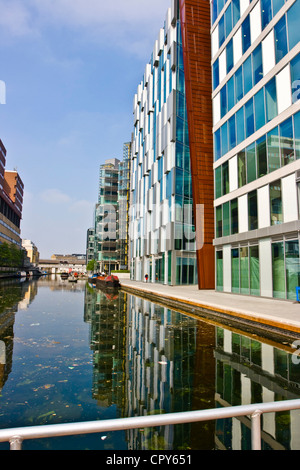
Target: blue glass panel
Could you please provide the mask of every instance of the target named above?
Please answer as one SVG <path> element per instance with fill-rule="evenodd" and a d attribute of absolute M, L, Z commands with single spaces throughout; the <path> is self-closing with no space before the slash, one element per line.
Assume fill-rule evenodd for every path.
<path fill-rule="evenodd" d="M 250 55 L 246 60 L 243 65 L 243 72 L 244 90 L 244 94 L 248 93 L 252 88 L 253 84 L 252 79 L 252 56 Z"/>
<path fill-rule="evenodd" d="M 227 83 L 227 91 L 228 107 L 228 111 L 235 105 L 234 86 L 234 77 L 233 75 Z"/>
<path fill-rule="evenodd" d="M 243 97 L 243 84 L 242 67 L 240 67 L 236 72 L 234 76 L 235 78 L 235 103 L 239 102 Z"/>
<path fill-rule="evenodd" d="M 214 134 L 214 158 L 216 162 L 221 156 L 221 144 L 220 133 L 220 129 L 218 129 Z"/>
<path fill-rule="evenodd" d="M 224 125 L 221 128 L 221 154 L 222 156 L 226 154 L 228 151 L 228 129 L 227 120 Z"/>
<path fill-rule="evenodd" d="M 242 24 L 242 48 L 243 54 L 245 53 L 250 46 L 251 44 L 250 24 L 250 15 L 248 15 L 245 19 Z"/>
<path fill-rule="evenodd" d="M 253 102 L 253 98 L 251 98 L 245 105 L 245 121 L 246 137 L 248 137 L 253 134 L 254 130 L 254 121 Z"/>
<path fill-rule="evenodd" d="M 224 6 L 225 2 L 225 0 L 217 0 L 218 6 L 218 15 L 219 15 Z"/>
<path fill-rule="evenodd" d="M 275 16 L 284 4 L 284 0 L 273 0 L 273 16 Z"/>
<path fill-rule="evenodd" d="M 270 0 L 261 0 L 261 9 L 262 25 L 262 29 L 264 29 L 272 19 L 272 4 Z"/>
<path fill-rule="evenodd" d="M 211 10 L 212 12 L 212 26 L 216 20 L 218 15 L 218 11 L 217 0 L 212 0 Z"/>
<path fill-rule="evenodd" d="M 228 124 L 229 143 L 229 150 L 233 149 L 236 145 L 236 127 L 235 120 L 236 116 L 234 115 L 229 119 Z"/>
<path fill-rule="evenodd" d="M 277 63 L 286 55 L 288 51 L 287 44 L 286 18 L 285 14 L 278 22 L 274 27 L 275 47 L 275 55 L 276 63 Z"/>
<path fill-rule="evenodd" d="M 280 131 L 280 139 L 281 159 L 282 166 L 283 166 L 289 163 L 294 160 L 294 143 L 293 126 L 292 117 L 291 117 L 281 123 L 279 127 Z"/>
<path fill-rule="evenodd" d="M 262 48 L 260 43 L 253 52 L 252 56 L 253 64 L 253 85 L 257 84 L 262 78 L 263 76 L 262 54 Z"/>
<path fill-rule="evenodd" d="M 277 116 L 277 101 L 276 84 L 275 77 L 269 81 L 265 86 L 265 91 L 266 113 L 266 121 L 268 122 L 270 121 Z"/>
<path fill-rule="evenodd" d="M 213 67 L 213 90 L 214 90 L 218 87 L 219 83 L 219 59 L 218 59 L 214 62 Z"/>
<path fill-rule="evenodd" d="M 300 10 L 300 1 L 296 0 L 296 1 L 287 12 L 288 33 L 289 43 L 289 49 L 291 50 L 300 40 L 300 30 L 299 26 Z"/>
<path fill-rule="evenodd" d="M 300 111 L 294 115 L 294 131 L 295 145 L 296 159 L 299 159 L 300 157 Z"/>
<path fill-rule="evenodd" d="M 228 43 L 227 47 L 226 48 L 227 69 L 227 73 L 231 72 L 230 71 L 233 67 L 233 43 L 232 38 Z"/>
<path fill-rule="evenodd" d="M 221 46 L 225 40 L 225 26 L 224 15 L 220 18 L 219 23 L 219 47 L 221 47 Z"/>
<path fill-rule="evenodd" d="M 244 108 L 242 107 L 241 109 L 237 111 L 236 116 L 237 135 L 237 145 L 242 142 L 245 138 L 244 116 Z"/>
<path fill-rule="evenodd" d="M 255 94 L 254 98 L 255 116 L 255 130 L 256 130 L 260 129 L 264 124 L 265 126 L 265 108 L 264 93 L 264 89 L 262 88 L 259 92 Z"/>
<path fill-rule="evenodd" d="M 232 5 L 233 23 L 233 27 L 234 27 L 240 18 L 240 0 L 232 0 Z"/>
<path fill-rule="evenodd" d="M 299 54 L 291 61 L 290 65 L 291 69 L 291 76 L 292 96 L 292 102 L 294 103 L 300 99 L 300 54 Z"/>
<path fill-rule="evenodd" d="M 232 5 L 230 2 L 229 5 L 225 12 L 225 28 L 226 36 L 227 38 L 232 29 Z"/>
<path fill-rule="evenodd" d="M 223 86 L 220 92 L 221 112 L 221 119 L 227 112 L 227 85 Z"/>

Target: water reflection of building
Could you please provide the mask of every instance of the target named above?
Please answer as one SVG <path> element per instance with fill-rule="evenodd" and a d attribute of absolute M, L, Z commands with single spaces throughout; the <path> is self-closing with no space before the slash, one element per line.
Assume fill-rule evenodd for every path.
<path fill-rule="evenodd" d="M 208 327 L 207 334 L 202 337 L 203 341 L 202 345 L 197 344 L 198 335 L 197 330 L 198 322 L 171 310 L 131 296 L 129 300 L 127 349 L 128 353 L 126 395 L 127 416 L 141 416 L 150 414 L 178 412 L 208 407 L 212 405 L 214 395 L 213 390 L 207 387 L 202 395 L 200 390 L 203 377 L 202 373 L 205 366 L 205 361 L 200 365 L 197 360 L 199 350 L 205 356 L 204 350 L 209 343 L 214 330 Z M 168 449 L 189 448 L 192 437 L 193 425 L 186 424 L 181 426 L 166 426 L 149 430 L 145 429 L 143 433 L 138 430 L 132 430 L 127 433 L 130 449 Z M 197 394 L 202 398 L 202 405 L 194 399 Z M 208 356 L 213 356 L 211 351 Z M 200 439 L 198 434 L 198 445 Z"/>
<path fill-rule="evenodd" d="M 114 404 L 121 410 L 123 409 L 124 395 L 125 353 L 125 348 L 126 334 L 125 330 L 126 312 L 126 294 L 121 292 L 115 294 L 106 294 L 99 290 L 92 290 L 88 286 L 86 290 L 85 311 L 85 320 L 91 323 L 90 337 L 90 342 L 93 353 L 93 380 L 92 395 L 95 400 L 97 400 L 100 406 L 110 406 Z"/>
<path fill-rule="evenodd" d="M 15 316 L 25 298 L 26 300 L 26 305 L 33 300 L 37 292 L 36 283 L 27 282 L 16 284 L 15 281 L 2 281 L 0 287 L 0 391 L 2 390 L 12 369 L 14 330 Z"/>
<path fill-rule="evenodd" d="M 293 363 L 291 354 L 285 350 L 221 328 L 216 329 L 216 347 L 215 351 L 216 367 L 216 406 L 236 406 L 245 404 L 267 402 L 289 399 L 295 399 L 300 397 L 300 366 Z M 282 413 L 269 413 L 262 416 L 262 443 L 263 449 L 273 449 L 300 450 L 300 413 L 297 409 Z M 245 450 L 249 448 L 251 440 L 251 425 L 249 417 L 244 417 L 217 421 L 216 428 L 216 447 L 222 449 Z"/>

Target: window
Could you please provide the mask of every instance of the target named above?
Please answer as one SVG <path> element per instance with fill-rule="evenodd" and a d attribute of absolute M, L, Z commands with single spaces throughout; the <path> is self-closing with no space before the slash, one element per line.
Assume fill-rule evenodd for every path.
<path fill-rule="evenodd" d="M 220 129 L 219 129 L 215 132 L 214 137 L 214 156 L 216 162 L 221 156 L 221 144 L 220 133 Z"/>
<path fill-rule="evenodd" d="M 286 20 L 286 18 L 285 14 L 278 22 L 274 27 L 275 49 L 275 58 L 277 64 L 288 52 L 287 43 Z"/>
<path fill-rule="evenodd" d="M 245 95 L 251 90 L 253 86 L 252 77 L 252 55 L 250 55 L 245 61 L 243 65 L 243 75 L 244 93 Z"/>
<path fill-rule="evenodd" d="M 225 40 L 225 26 L 224 15 L 220 18 L 219 25 L 219 47 L 221 47 L 221 46 Z"/>
<path fill-rule="evenodd" d="M 251 192 L 248 195 L 248 224 L 249 230 L 256 230 L 258 227 L 258 222 L 257 201 L 257 192 L 256 190 Z"/>
<path fill-rule="evenodd" d="M 228 111 L 230 111 L 235 104 L 235 100 L 234 81 L 234 77 L 233 75 L 227 83 L 227 87 L 228 103 Z"/>
<path fill-rule="evenodd" d="M 299 0 L 297 0 L 291 7 L 287 12 L 288 33 L 289 47 L 290 51 L 300 40 L 300 30 L 299 26 L 300 10 L 300 4 Z"/>
<path fill-rule="evenodd" d="M 225 28 L 226 36 L 227 38 L 232 29 L 232 5 L 230 2 L 229 5 L 225 12 Z"/>
<path fill-rule="evenodd" d="M 220 98 L 221 114 L 221 118 L 223 118 L 227 112 L 227 87 L 225 86 L 223 86 L 220 91 Z"/>
<path fill-rule="evenodd" d="M 226 195 L 229 191 L 229 168 L 228 161 L 222 165 L 222 195 Z"/>
<path fill-rule="evenodd" d="M 259 130 L 264 124 L 265 126 L 265 109 L 264 94 L 264 90 L 263 88 L 256 93 L 254 97 L 255 113 L 255 130 Z"/>
<path fill-rule="evenodd" d="M 275 16 L 284 4 L 284 0 L 273 0 L 273 16 Z"/>
<path fill-rule="evenodd" d="M 226 55 L 227 69 L 227 73 L 229 73 L 231 69 L 232 69 L 234 64 L 233 63 L 233 43 L 232 38 L 228 43 L 228 44 L 226 48 Z"/>
<path fill-rule="evenodd" d="M 261 0 L 262 21 L 262 29 L 264 29 L 272 19 L 272 5 L 270 0 Z"/>
<path fill-rule="evenodd" d="M 232 0 L 232 11 L 233 23 L 233 27 L 234 27 L 240 18 L 240 0 Z"/>
<path fill-rule="evenodd" d="M 236 114 L 236 133 L 237 145 L 242 142 L 245 138 L 245 133 L 244 114 L 244 109 L 243 107 L 239 109 Z"/>
<path fill-rule="evenodd" d="M 260 295 L 260 277 L 259 256 L 259 250 L 258 246 L 250 246 L 249 250 L 250 264 L 250 294 L 253 295 Z"/>
<path fill-rule="evenodd" d="M 231 234 L 237 234 L 238 232 L 238 202 L 237 198 L 232 200 L 230 205 L 231 211 Z"/>
<path fill-rule="evenodd" d="M 258 177 L 260 177 L 267 174 L 268 167 L 267 164 L 267 159 L 266 140 L 266 136 L 263 136 L 263 137 L 258 140 L 257 140 L 256 144 L 257 164 Z"/>
<path fill-rule="evenodd" d="M 215 171 L 215 197 L 216 199 L 222 196 L 222 166 L 219 166 Z"/>
<path fill-rule="evenodd" d="M 273 296 L 276 298 L 285 298 L 285 280 L 284 257 L 284 251 L 283 242 L 272 243 L 272 260 L 273 282 Z"/>
<path fill-rule="evenodd" d="M 243 294 L 249 294 L 249 252 L 248 247 L 241 247 L 240 250 L 240 293 Z"/>
<path fill-rule="evenodd" d="M 216 287 L 217 291 L 223 291 L 223 251 L 217 251 L 216 254 L 216 274 L 217 272 Z"/>
<path fill-rule="evenodd" d="M 245 105 L 245 121 L 246 137 L 247 137 L 251 136 L 254 132 L 254 117 L 253 102 L 253 98 L 251 98 Z"/>
<path fill-rule="evenodd" d="M 299 159 L 300 157 L 300 112 L 299 112 L 295 114 L 293 119 L 294 121 L 294 129 L 295 147 L 296 159 Z"/>
<path fill-rule="evenodd" d="M 214 62 L 213 67 L 213 90 L 215 90 L 219 85 L 219 58 Z"/>
<path fill-rule="evenodd" d="M 292 117 L 289 118 L 280 125 L 280 140 L 281 160 L 282 166 L 287 164 L 294 160 L 294 147 L 293 132 L 293 128 Z"/>
<path fill-rule="evenodd" d="M 235 248 L 231 250 L 231 261 L 232 281 L 232 292 L 235 293 L 239 293 L 240 285 L 239 281 L 240 276 L 239 261 L 239 248 Z"/>
<path fill-rule="evenodd" d="M 300 54 L 298 54 L 290 63 L 291 71 L 291 75 L 292 95 L 292 103 L 294 103 L 300 99 Z"/>
<path fill-rule="evenodd" d="M 238 184 L 239 188 L 245 185 L 246 183 L 246 158 L 245 151 L 242 151 L 238 153 Z"/>
<path fill-rule="evenodd" d="M 279 136 L 278 127 L 276 127 L 267 134 L 267 141 L 268 163 L 268 168 L 269 172 L 271 172 L 279 168 L 280 168 L 280 159 L 279 140 Z"/>
<path fill-rule="evenodd" d="M 223 205 L 223 236 L 229 236 L 230 234 L 230 209 L 229 202 L 228 202 L 224 204 Z"/>
<path fill-rule="evenodd" d="M 253 64 L 253 85 L 255 85 L 262 79 L 263 75 L 262 55 L 262 47 L 260 43 L 253 52 L 252 56 Z"/>
<path fill-rule="evenodd" d="M 275 77 L 269 81 L 265 86 L 265 90 L 266 110 L 266 121 L 268 122 L 270 121 L 277 116 L 277 103 L 276 84 Z"/>
<path fill-rule="evenodd" d="M 235 101 L 236 103 L 240 101 L 243 97 L 243 84 L 242 67 L 240 67 L 236 72 L 234 76 L 235 78 Z"/>
<path fill-rule="evenodd" d="M 229 150 L 233 149 L 236 145 L 236 134 L 235 117 L 236 117 L 235 114 L 229 119 L 228 124 L 229 143 Z"/>
<path fill-rule="evenodd" d="M 216 238 L 222 237 L 223 230 L 222 229 L 222 205 L 216 208 Z"/>
<path fill-rule="evenodd" d="M 255 143 L 252 144 L 246 148 L 247 170 L 247 183 L 249 183 L 255 180 L 256 178 L 256 160 L 255 147 Z"/>
<path fill-rule="evenodd" d="M 299 240 L 294 240 L 290 241 L 285 241 L 285 260 L 286 282 L 286 288 L 287 298 L 292 300 L 296 300 L 296 287 L 300 286 L 299 281 L 300 274 L 299 269 Z"/>
<path fill-rule="evenodd" d="M 226 121 L 221 128 L 221 152 L 222 156 L 226 154 L 228 151 L 228 122 Z"/>
<path fill-rule="evenodd" d="M 243 22 L 241 27 L 242 29 L 242 50 L 243 54 L 245 53 L 250 46 L 251 44 L 250 25 L 250 15 L 248 15 Z"/>
<path fill-rule="evenodd" d="M 283 221 L 282 207 L 281 188 L 281 180 L 278 180 L 270 184 L 270 207 L 271 225 L 277 225 L 282 223 Z"/>

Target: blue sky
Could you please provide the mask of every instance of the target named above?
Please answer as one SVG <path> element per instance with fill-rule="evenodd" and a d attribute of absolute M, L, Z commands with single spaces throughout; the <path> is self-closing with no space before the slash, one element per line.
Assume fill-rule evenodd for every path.
<path fill-rule="evenodd" d="M 133 98 L 158 36 L 159 28 L 163 27 L 167 10 L 172 0 L 116 0 L 112 2 L 101 0 L 0 0 L 0 79 L 6 83 L 6 105 L 0 105 L 0 136 L 7 150 L 6 169 L 17 168 L 25 186 L 23 217 L 21 226 L 22 238 L 31 239 L 37 246 L 43 259 L 55 253 L 85 253 L 86 232 L 93 219 L 93 209 L 97 199 L 99 166 L 107 158 L 122 158 L 123 143 L 129 140 L 133 127 Z"/>

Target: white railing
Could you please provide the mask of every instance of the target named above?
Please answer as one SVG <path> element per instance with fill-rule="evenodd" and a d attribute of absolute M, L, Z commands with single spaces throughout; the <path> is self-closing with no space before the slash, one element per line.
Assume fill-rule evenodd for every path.
<path fill-rule="evenodd" d="M 24 440 L 79 435 L 112 431 L 121 431 L 132 429 L 198 422 L 245 416 L 250 416 L 251 420 L 251 430 L 252 450 L 261 450 L 261 415 L 265 413 L 285 411 L 300 409 L 300 399 L 276 402 L 238 406 L 204 410 L 137 417 L 99 421 L 38 426 L 9 429 L 0 430 L 0 442 L 10 442 L 10 450 L 22 450 L 22 444 Z"/>

